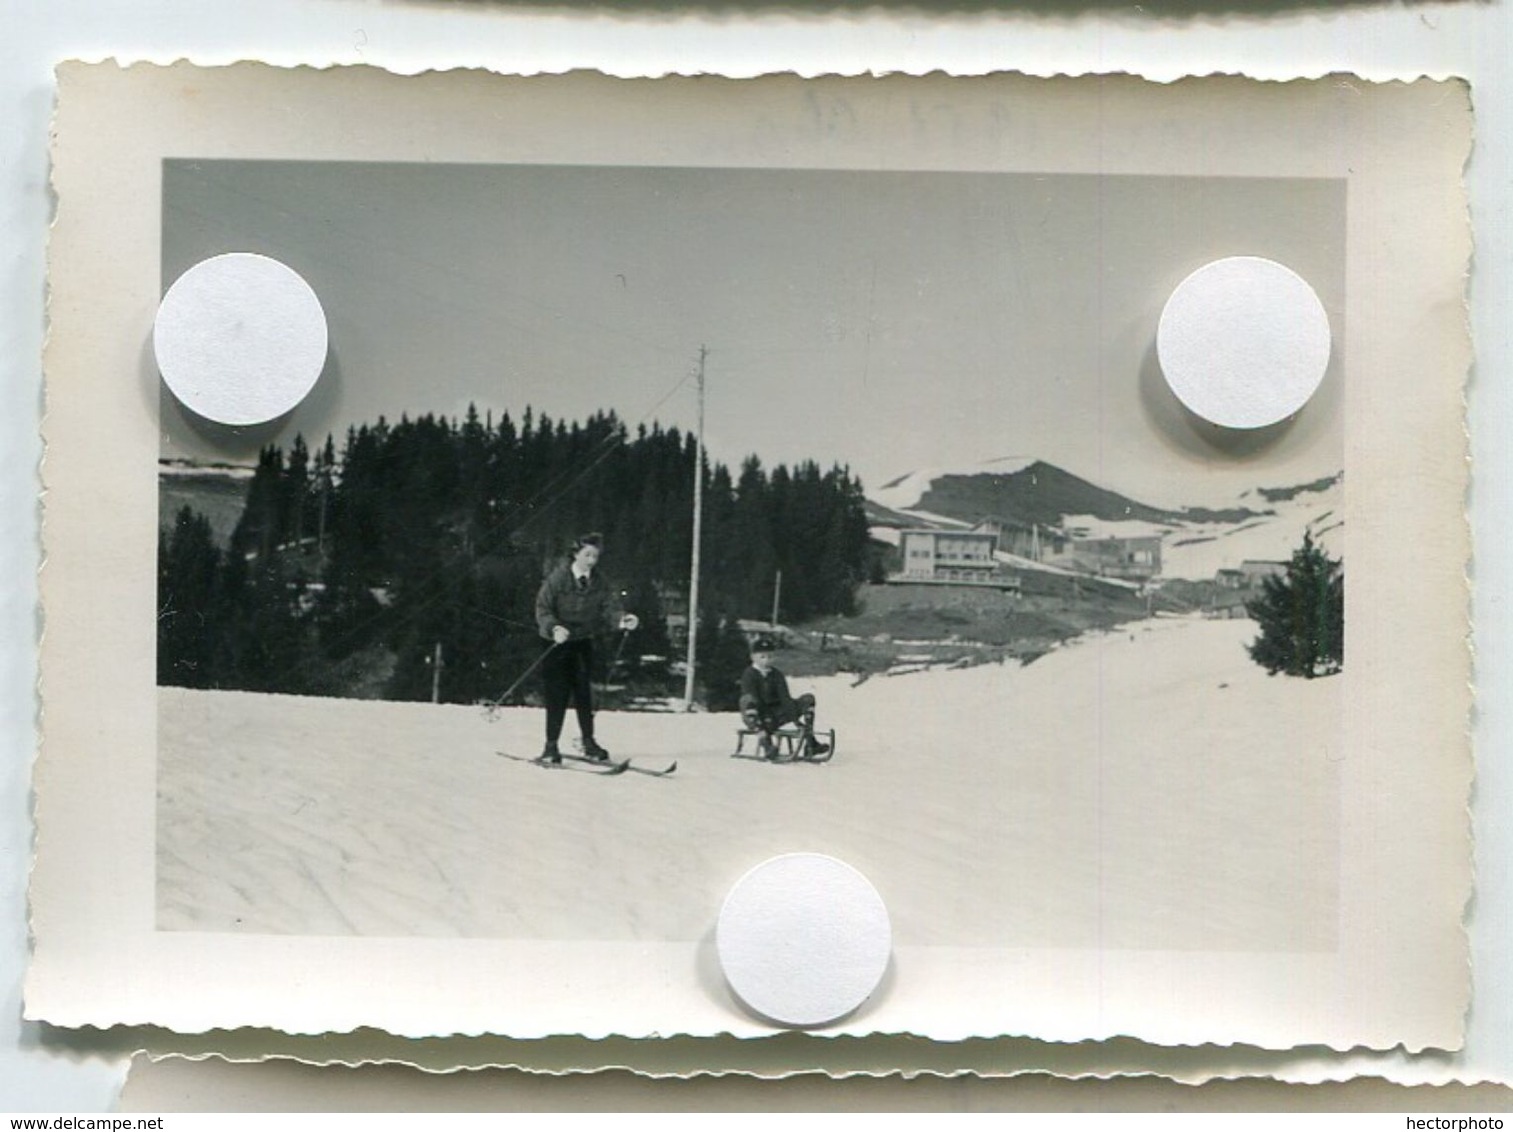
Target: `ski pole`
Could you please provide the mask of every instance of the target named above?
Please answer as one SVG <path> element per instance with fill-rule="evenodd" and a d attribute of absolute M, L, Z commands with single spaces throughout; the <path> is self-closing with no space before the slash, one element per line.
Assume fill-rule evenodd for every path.
<path fill-rule="evenodd" d="M 553 641 L 511 685 L 497 698 L 487 705 L 487 710 L 491 714 L 502 705 L 535 670 L 541 665 L 548 655 L 557 648 L 559 642 Z"/>
<path fill-rule="evenodd" d="M 614 672 L 619 663 L 631 630 L 624 628 L 621 632 L 621 637 L 615 653 L 610 665 L 609 672 Z"/>

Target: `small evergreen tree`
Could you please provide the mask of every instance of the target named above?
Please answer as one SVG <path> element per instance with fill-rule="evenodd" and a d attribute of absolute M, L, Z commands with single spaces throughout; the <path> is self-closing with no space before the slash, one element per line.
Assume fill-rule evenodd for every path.
<path fill-rule="evenodd" d="M 704 617 L 700 629 L 700 657 L 699 673 L 705 709 L 711 712 L 732 712 L 739 708 L 739 685 L 742 673 L 749 663 L 749 652 L 744 634 L 735 618 L 718 614 Z"/>
<path fill-rule="evenodd" d="M 1342 669 L 1344 656 L 1344 579 L 1341 561 L 1329 557 L 1306 532 L 1302 546 L 1294 552 L 1283 575 L 1264 578 L 1261 595 L 1245 604 L 1247 611 L 1260 625 L 1260 636 L 1247 648 L 1251 657 L 1272 675 L 1278 672 L 1309 678 L 1337 673 Z"/>

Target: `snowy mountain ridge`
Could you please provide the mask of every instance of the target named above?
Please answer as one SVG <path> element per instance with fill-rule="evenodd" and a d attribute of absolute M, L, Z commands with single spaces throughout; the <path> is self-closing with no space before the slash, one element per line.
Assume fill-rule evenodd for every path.
<path fill-rule="evenodd" d="M 163 458 L 158 461 L 159 476 L 220 477 L 237 480 L 250 480 L 256 472 L 256 466 L 218 462 L 201 463 L 190 459 L 178 458 Z"/>
<path fill-rule="evenodd" d="M 928 494 L 936 480 L 947 477 L 982 475 L 1011 475 L 1024 470 L 1037 462 L 1034 458 L 1007 456 L 951 469 L 939 467 L 923 469 L 905 474 L 884 485 L 869 496 L 874 502 L 891 509 L 905 511 L 917 509 L 924 496 Z"/>

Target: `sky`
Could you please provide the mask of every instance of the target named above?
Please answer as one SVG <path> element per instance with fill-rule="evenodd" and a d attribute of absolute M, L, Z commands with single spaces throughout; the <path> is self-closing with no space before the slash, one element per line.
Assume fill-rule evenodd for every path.
<path fill-rule="evenodd" d="M 235 250 L 280 258 L 309 281 L 327 313 L 331 344 L 326 370 L 305 403 L 272 426 L 231 431 L 193 421 L 164 393 L 163 456 L 250 462 L 261 443 L 342 438 L 350 424 L 422 414 L 534 410 L 570 420 L 611 408 L 629 423 L 694 424 L 699 351 L 705 347 L 705 437 L 711 456 L 732 465 L 753 452 L 768 466 L 808 459 L 850 467 L 870 490 L 917 468 L 961 468 L 1008 456 L 1040 458 L 1147 503 L 1168 506 L 1226 501 L 1248 488 L 1302 483 L 1342 469 L 1345 190 L 1343 181 L 765 169 L 169 161 L 163 173 L 163 288 L 204 257 Z M 1156 326 L 1168 295 L 1193 269 L 1227 255 L 1259 255 L 1287 265 L 1314 287 L 1329 314 L 1336 347 L 1323 386 L 1295 421 L 1256 433 L 1225 433 L 1193 420 L 1166 390 L 1155 355 Z"/>

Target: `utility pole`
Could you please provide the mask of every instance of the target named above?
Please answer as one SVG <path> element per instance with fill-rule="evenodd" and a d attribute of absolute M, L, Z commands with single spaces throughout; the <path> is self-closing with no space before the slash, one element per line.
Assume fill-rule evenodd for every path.
<path fill-rule="evenodd" d="M 687 623 L 688 628 L 685 694 L 685 710 L 692 710 L 696 677 L 699 583 L 701 550 L 703 479 L 702 472 L 703 458 L 702 435 L 704 424 L 705 363 L 707 356 L 707 347 L 700 345 L 697 378 L 698 409 L 697 416 L 693 517 L 692 556 Z"/>
<path fill-rule="evenodd" d="M 770 623 L 771 627 L 776 629 L 778 622 L 782 580 L 782 572 L 780 568 L 776 572 L 774 593 Z"/>
<path fill-rule="evenodd" d="M 435 645 L 433 664 L 433 677 L 432 700 L 433 704 L 439 703 L 439 697 L 441 673 L 443 665 L 443 654 L 442 643 L 438 641 Z"/>

